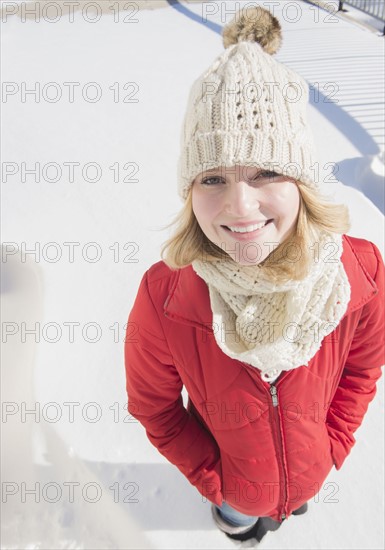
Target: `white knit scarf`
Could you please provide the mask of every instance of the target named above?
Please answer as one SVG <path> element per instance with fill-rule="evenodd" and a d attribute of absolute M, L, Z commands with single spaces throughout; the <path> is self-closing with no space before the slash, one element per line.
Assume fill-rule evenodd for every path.
<path fill-rule="evenodd" d="M 196 260 L 192 262 L 193 269 L 208 285 L 213 318 L 213 329 L 216 341 L 224 353 L 233 358 L 259 368 L 264 381 L 271 382 L 277 378 L 281 372 L 308 365 L 309 361 L 321 347 L 322 340 L 335 329 L 346 311 L 351 295 L 350 285 L 341 259 L 342 249 L 342 235 L 333 233 L 320 231 L 317 242 L 313 248 L 311 267 L 307 276 L 299 281 L 290 281 L 280 284 L 274 284 L 268 278 L 262 266 L 244 266 L 236 263 L 230 258 L 207 261 Z"/>

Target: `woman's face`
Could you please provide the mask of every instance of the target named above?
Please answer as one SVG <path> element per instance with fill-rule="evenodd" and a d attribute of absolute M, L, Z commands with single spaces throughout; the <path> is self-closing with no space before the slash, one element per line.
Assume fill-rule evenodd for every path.
<path fill-rule="evenodd" d="M 195 178 L 192 188 L 192 207 L 197 220 L 206 237 L 214 243 L 241 265 L 254 265 L 260 263 L 292 233 L 296 225 L 300 203 L 300 194 L 295 181 L 284 176 L 254 167 L 237 165 L 230 168 L 219 168 L 203 172 Z"/>

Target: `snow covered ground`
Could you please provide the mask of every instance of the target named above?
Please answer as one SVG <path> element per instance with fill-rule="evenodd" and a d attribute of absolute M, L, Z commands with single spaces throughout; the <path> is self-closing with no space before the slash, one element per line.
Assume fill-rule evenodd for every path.
<path fill-rule="evenodd" d="M 2 326 L 3 330 L 2 373 L 2 548 L 72 548 L 81 549 L 168 548 L 234 548 L 232 542 L 218 532 L 210 517 L 210 504 L 150 445 L 141 426 L 123 410 L 126 401 L 123 353 L 124 327 L 142 275 L 159 257 L 159 250 L 169 233 L 163 228 L 182 207 L 176 192 L 176 164 L 181 124 L 191 83 L 223 49 L 218 31 L 233 17 L 232 9 L 257 2 L 84 2 L 55 2 L 2 2 L 2 163 Z M 384 189 L 383 172 L 384 128 L 383 83 L 384 59 L 383 38 L 367 29 L 301 1 L 264 1 L 258 3 L 275 10 L 284 30 L 284 44 L 277 57 L 302 74 L 312 86 L 309 114 L 319 152 L 319 176 L 329 193 L 349 206 L 353 224 L 349 234 L 374 241 L 384 254 Z M 260 548 L 359 549 L 383 549 L 384 423 L 384 386 L 381 378 L 377 395 L 356 435 L 357 443 L 340 471 L 333 470 L 305 516 L 292 517 L 277 532 L 266 535 Z"/>

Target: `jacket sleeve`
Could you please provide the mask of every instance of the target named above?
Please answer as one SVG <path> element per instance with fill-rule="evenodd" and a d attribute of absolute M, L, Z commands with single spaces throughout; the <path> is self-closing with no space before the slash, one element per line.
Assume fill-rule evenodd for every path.
<path fill-rule="evenodd" d="M 382 374 L 381 368 L 385 363 L 384 288 L 385 270 L 382 257 L 376 245 L 371 242 L 377 262 L 377 270 L 374 280 L 378 289 L 377 293 L 363 308 L 360 319 L 353 338 L 339 384 L 330 405 L 326 419 L 326 423 L 330 439 L 332 455 L 336 469 L 339 470 L 355 443 L 354 433 L 361 424 L 369 406 L 376 393 L 376 383 Z"/>
<path fill-rule="evenodd" d="M 148 281 L 148 271 L 142 279 L 134 305 L 129 315 L 124 346 L 126 378 L 126 386 L 128 397 L 128 411 L 144 426 L 148 439 L 168 461 L 175 465 L 198 490 L 204 497 L 218 505 L 222 504 L 221 483 L 221 466 L 219 449 L 215 440 L 212 436 L 184 406 L 181 393 L 183 385 L 170 353 L 156 309 L 150 295 Z"/>

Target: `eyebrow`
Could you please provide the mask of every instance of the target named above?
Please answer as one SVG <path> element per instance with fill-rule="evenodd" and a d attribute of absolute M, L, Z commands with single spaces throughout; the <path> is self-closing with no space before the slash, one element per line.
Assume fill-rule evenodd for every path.
<path fill-rule="evenodd" d="M 202 172 L 201 174 L 202 176 L 206 174 L 215 173 L 217 173 L 223 175 L 229 170 L 225 168 L 227 167 L 219 167 L 217 168 L 209 169 Z M 256 171 L 261 172 L 265 171 L 265 169 L 257 166 L 250 166 L 248 167 L 244 167 L 248 170 L 258 170 Z M 232 174 L 235 171 L 231 171 Z"/>

